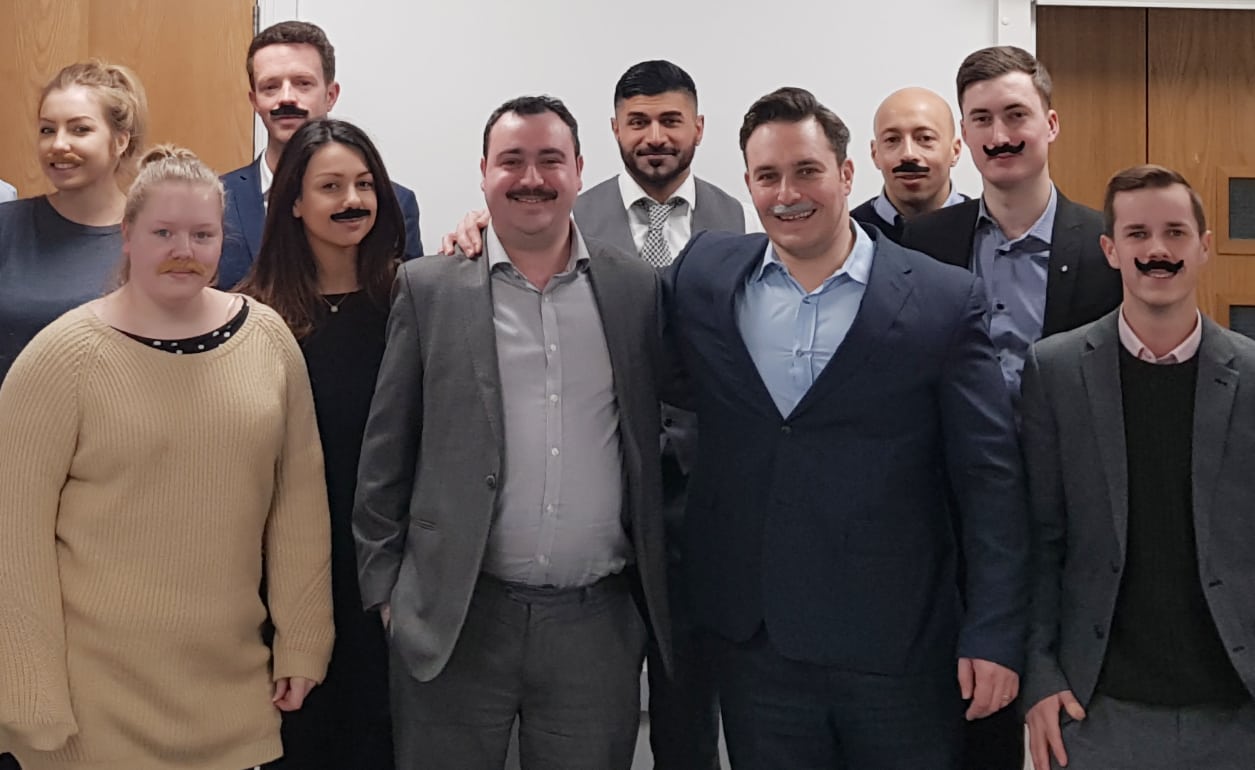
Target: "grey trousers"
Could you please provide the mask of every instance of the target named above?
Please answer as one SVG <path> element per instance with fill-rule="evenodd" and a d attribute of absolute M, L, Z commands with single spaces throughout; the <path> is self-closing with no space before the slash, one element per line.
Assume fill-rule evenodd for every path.
<path fill-rule="evenodd" d="M 1062 727 L 1062 737 L 1069 761 L 1067 770 L 1249 770 L 1255 766 L 1255 706 L 1249 701 L 1240 707 L 1228 708 L 1206 706 L 1182 708 L 1162 707 L 1117 700 L 1099 695 L 1093 698 L 1084 721 L 1066 721 Z M 1058 767 L 1052 754 L 1051 767 Z"/>
<path fill-rule="evenodd" d="M 522 770 L 630 770 L 637 736 L 640 704 L 639 679 L 647 632 L 625 577 L 615 575 L 587 588 L 566 590 L 538 589 L 504 583 L 484 575 L 477 584 L 464 625 L 448 665 L 434 680 L 425 683 L 412 678 L 394 650 L 391 656 L 391 695 L 397 770 L 502 770 L 512 729 L 517 717 Z"/>

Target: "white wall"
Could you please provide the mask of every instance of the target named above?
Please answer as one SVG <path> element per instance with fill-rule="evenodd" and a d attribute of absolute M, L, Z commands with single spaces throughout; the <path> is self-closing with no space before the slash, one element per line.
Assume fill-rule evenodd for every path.
<path fill-rule="evenodd" d="M 610 3 L 600 0 L 262 0 L 261 25 L 294 17 L 322 25 L 335 47 L 342 95 L 333 115 L 359 123 L 376 139 L 393 178 L 417 190 L 425 245 L 430 251 L 467 209 L 482 207 L 478 168 L 484 121 L 503 100 L 526 93 L 548 93 L 563 99 L 580 122 L 587 187 L 619 171 L 622 165 L 609 127 L 614 83 L 627 67 L 646 58 L 667 58 L 683 66 L 697 82 L 700 110 L 706 115 L 706 135 L 693 164 L 698 174 L 747 200 L 737 136 L 742 114 L 755 98 L 783 84 L 807 87 L 847 122 L 852 132 L 851 154 L 856 168 L 853 204 L 877 193 L 880 179 L 868 155 L 872 116 L 879 101 L 892 90 L 909 84 L 930 87 L 954 102 L 953 80 L 958 64 L 971 50 L 1008 40 L 1007 8 L 1010 0 L 798 0 L 776 3 L 746 0 L 673 0 L 657 3 Z M 954 177 L 960 191 L 978 193 L 980 181 L 965 151 Z"/>

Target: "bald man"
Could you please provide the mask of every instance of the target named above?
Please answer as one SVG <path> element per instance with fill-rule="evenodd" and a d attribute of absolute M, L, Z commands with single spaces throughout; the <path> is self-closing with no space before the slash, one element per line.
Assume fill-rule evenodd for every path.
<path fill-rule="evenodd" d="M 952 188 L 950 172 L 959 159 L 962 143 L 956 136 L 953 114 L 948 103 L 938 94 L 925 88 L 911 87 L 895 91 L 881 103 L 875 114 L 871 154 L 873 163 L 882 174 L 884 185 L 880 194 L 849 212 L 855 220 L 878 228 L 891 239 L 900 243 L 906 220 L 969 199 Z"/>

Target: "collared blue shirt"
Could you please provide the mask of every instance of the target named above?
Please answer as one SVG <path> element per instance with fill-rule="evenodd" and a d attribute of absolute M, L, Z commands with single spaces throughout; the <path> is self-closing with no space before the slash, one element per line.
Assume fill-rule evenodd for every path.
<path fill-rule="evenodd" d="M 982 278 L 987 294 L 990 317 L 990 333 L 999 357 L 1004 378 L 1014 402 L 1018 403 L 1021 374 L 1029 347 L 1040 338 L 1043 330 L 1051 240 L 1057 206 L 1057 191 L 1052 187 L 1048 204 L 1040 217 L 1025 234 L 1013 240 L 1006 237 L 1001 228 L 988 214 L 982 196 L 973 248 L 973 270 Z"/>
<path fill-rule="evenodd" d="M 770 242 L 759 266 L 748 275 L 736 302 L 736 317 L 739 331 L 760 376 L 782 416 L 790 415 L 828 363 L 846 336 L 858 312 L 869 278 L 875 251 L 874 241 L 861 227 L 852 223 L 855 242 L 843 265 L 808 294 L 789 273 Z"/>
<path fill-rule="evenodd" d="M 873 201 L 872 206 L 876 214 L 884 221 L 892 225 L 898 225 L 901 218 L 900 213 L 888 198 L 883 188 L 881 192 Z M 950 193 L 943 204 L 943 208 L 952 206 L 970 199 L 959 192 L 951 185 Z"/>

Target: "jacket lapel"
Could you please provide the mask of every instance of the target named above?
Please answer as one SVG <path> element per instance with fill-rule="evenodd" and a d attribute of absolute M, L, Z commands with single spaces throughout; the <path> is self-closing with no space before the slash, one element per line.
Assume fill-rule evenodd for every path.
<path fill-rule="evenodd" d="M 475 374 L 475 382 L 485 409 L 499 451 L 504 451 L 503 410 L 495 331 L 489 260 L 485 257 L 474 260 L 463 259 L 459 264 L 460 287 L 464 295 L 456 300 L 461 312 L 460 324 L 466 336 L 465 350 Z"/>
<path fill-rule="evenodd" d="M 725 269 L 718 272 L 712 279 L 714 290 L 712 294 L 716 301 L 724 300 L 723 306 L 712 309 L 718 316 L 715 328 L 731 330 L 726 336 L 729 345 L 725 350 L 730 359 L 728 363 L 731 371 L 740 373 L 750 392 L 745 393 L 747 400 L 775 419 L 780 419 L 779 411 L 754 362 L 740 333 L 736 308 L 746 280 L 761 262 L 768 244 L 767 236 L 759 235 L 737 239 L 738 247 L 729 258 Z M 716 371 L 724 371 L 722 366 Z"/>
<path fill-rule="evenodd" d="M 1082 248 L 1081 237 L 1082 224 L 1075 215 L 1075 205 L 1057 192 L 1056 214 L 1051 237 L 1050 256 L 1048 262 L 1047 291 L 1043 322 L 1043 336 L 1048 336 L 1066 328 L 1077 279 Z"/>
<path fill-rule="evenodd" d="M 260 250 L 266 215 L 266 207 L 260 189 L 260 172 L 259 165 L 265 156 L 259 156 L 253 163 L 241 170 L 238 177 L 242 183 L 237 189 L 238 194 L 235 201 L 245 240 L 251 253 L 256 255 Z"/>
<path fill-rule="evenodd" d="M 1209 540 L 1212 506 L 1218 477 L 1224 458 L 1224 452 L 1231 422 L 1231 416 L 1235 395 L 1239 386 L 1239 372 L 1230 366 L 1235 354 L 1232 346 L 1215 324 L 1203 317 L 1203 336 L 1199 351 L 1199 366 L 1195 397 L 1195 416 L 1192 441 L 1192 492 L 1196 543 L 1199 550 L 1200 565 L 1205 565 L 1204 549 Z"/>
<path fill-rule="evenodd" d="M 849 331 L 825 367 L 789 417 L 797 417 L 856 372 L 863 370 L 866 360 L 882 346 L 882 341 L 901 311 L 912 289 L 908 276 L 912 270 L 898 250 L 887 238 L 873 233 L 876 244 L 871 271 L 861 304 Z"/>
<path fill-rule="evenodd" d="M 1119 369 L 1119 344 L 1116 315 L 1113 313 L 1095 324 L 1086 335 L 1087 348 L 1082 357 L 1082 377 L 1090 409 L 1090 414 L 1107 483 L 1108 495 L 1112 508 L 1113 523 L 1119 547 L 1120 559 L 1124 558 L 1127 536 L 1128 502 L 1127 455 L 1122 396 Z"/>

